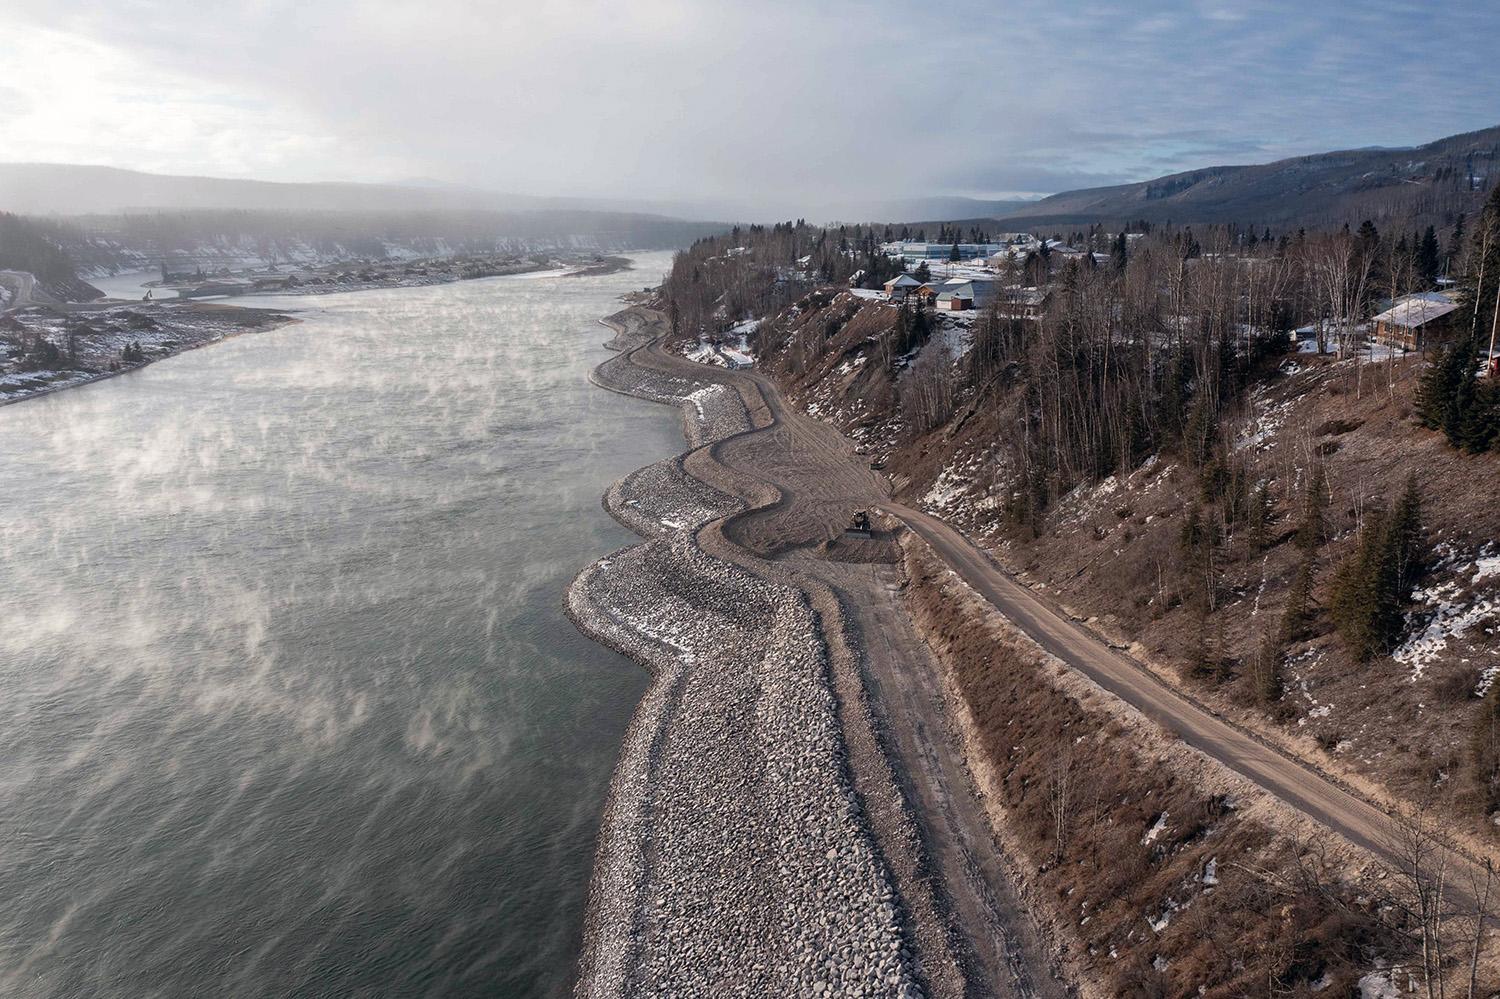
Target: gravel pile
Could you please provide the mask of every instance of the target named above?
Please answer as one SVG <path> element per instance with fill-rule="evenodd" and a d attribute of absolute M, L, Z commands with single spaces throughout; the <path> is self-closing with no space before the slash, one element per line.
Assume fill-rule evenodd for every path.
<path fill-rule="evenodd" d="M 680 457 L 673 457 L 639 469 L 613 484 L 605 494 L 604 505 L 607 511 L 628 528 L 643 537 L 654 538 L 681 531 L 693 531 L 711 521 L 739 511 L 745 505 L 738 500 L 686 474 Z"/>
<path fill-rule="evenodd" d="M 603 362 L 592 371 L 590 378 L 597 385 L 608 390 L 682 408 L 685 437 L 694 448 L 754 428 L 751 418 L 739 393 L 728 385 L 709 380 L 677 376 L 631 362 L 629 353 L 621 353 Z"/>
<path fill-rule="evenodd" d="M 770 583 L 703 553 L 685 532 L 623 551 L 581 573 L 569 594 L 569 610 L 584 631 L 634 657 L 653 671 L 654 681 L 631 727 L 612 788 L 595 871 L 580 995 L 919 995 L 895 895 L 848 781 L 824 646 L 807 599 L 796 588 Z"/>

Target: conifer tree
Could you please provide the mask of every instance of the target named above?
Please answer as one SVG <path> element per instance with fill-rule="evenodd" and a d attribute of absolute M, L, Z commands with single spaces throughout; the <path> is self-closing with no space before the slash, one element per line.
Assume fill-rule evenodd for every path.
<path fill-rule="evenodd" d="M 1416 405 L 1418 417 L 1425 427 L 1436 430 L 1442 429 L 1452 421 L 1451 412 L 1461 377 L 1464 353 L 1458 342 L 1442 348 L 1438 354 L 1423 373 L 1417 391 Z"/>
<path fill-rule="evenodd" d="M 1398 642 L 1404 625 L 1403 608 L 1425 567 L 1428 554 L 1422 523 L 1420 490 L 1414 476 L 1409 478 L 1400 500 L 1388 516 L 1377 512 L 1369 517 L 1359 536 L 1356 551 L 1347 558 L 1335 578 L 1330 606 L 1335 625 L 1353 654 L 1361 660 L 1390 650 Z"/>
<path fill-rule="evenodd" d="M 1469 333 L 1475 335 L 1481 348 L 1487 346 L 1489 341 L 1487 325 L 1493 320 L 1496 293 L 1500 288 L 1500 183 L 1491 191 L 1469 237 L 1471 250 L 1468 256 L 1469 286 L 1475 290 L 1465 295 L 1465 302 L 1473 312 L 1465 311 Z"/>
<path fill-rule="evenodd" d="M 1453 229 L 1450 236 L 1444 257 L 1444 271 L 1451 271 L 1453 263 L 1461 254 L 1465 235 L 1466 215 L 1460 211 L 1456 217 Z"/>
<path fill-rule="evenodd" d="M 1417 272 L 1424 286 L 1429 288 L 1435 285 L 1441 265 L 1439 245 L 1434 226 L 1428 226 L 1419 241 L 1416 252 L 1416 262 Z"/>
<path fill-rule="evenodd" d="M 1469 453 L 1480 453 L 1492 448 L 1500 429 L 1500 394 L 1490 381 L 1481 382 L 1474 378 L 1470 377 L 1462 382 L 1459 403 L 1462 412 L 1458 415 L 1454 443 Z"/>
<path fill-rule="evenodd" d="M 1324 534 L 1323 512 L 1327 503 L 1326 487 L 1322 465 L 1315 465 L 1310 472 L 1304 496 L 1303 514 L 1295 539 L 1296 545 L 1305 552 L 1314 552 L 1322 542 Z"/>
<path fill-rule="evenodd" d="M 1334 624 L 1348 649 L 1360 661 L 1367 660 L 1384 646 L 1382 627 L 1390 608 L 1381 603 L 1388 589 L 1383 585 L 1383 563 L 1384 517 L 1378 510 L 1367 516 L 1365 525 L 1359 533 L 1355 551 L 1346 558 L 1335 575 L 1330 596 L 1329 610 Z"/>
<path fill-rule="evenodd" d="M 1453 344 L 1449 361 L 1452 390 L 1443 413 L 1442 428 L 1450 443 L 1457 447 L 1464 447 L 1466 443 L 1466 433 L 1471 430 L 1471 409 L 1483 401 L 1478 389 L 1475 356 L 1475 344 L 1465 336 Z"/>
<path fill-rule="evenodd" d="M 1391 562 L 1391 571 L 1398 601 L 1404 603 L 1409 597 L 1413 587 L 1426 570 L 1429 553 L 1422 518 L 1422 496 L 1415 474 L 1409 474 L 1403 492 L 1391 515 L 1385 547 L 1385 558 Z"/>

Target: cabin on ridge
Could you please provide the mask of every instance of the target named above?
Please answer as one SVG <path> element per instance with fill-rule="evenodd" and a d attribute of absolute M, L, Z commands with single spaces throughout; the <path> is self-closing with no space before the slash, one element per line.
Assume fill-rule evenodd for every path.
<path fill-rule="evenodd" d="M 1373 317 L 1371 321 L 1372 338 L 1378 343 L 1408 351 L 1424 350 L 1428 347 L 1451 339 L 1455 332 L 1459 306 L 1452 295 L 1441 292 L 1425 292 L 1407 296 L 1397 301 L 1390 309 Z"/>

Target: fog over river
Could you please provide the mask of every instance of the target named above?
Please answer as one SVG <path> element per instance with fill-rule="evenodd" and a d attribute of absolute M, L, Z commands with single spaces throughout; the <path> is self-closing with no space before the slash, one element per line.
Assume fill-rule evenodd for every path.
<path fill-rule="evenodd" d="M 243 302 L 299 310 L 303 322 L 192 351 L 120 377 L 0 409 L 0 995 L 36 996 L 557 995 L 571 987 L 600 808 L 623 732 L 646 681 L 638 667 L 582 638 L 560 612 L 566 585 L 578 568 L 634 539 L 599 508 L 609 481 L 682 447 L 674 412 L 591 388 L 585 379 L 610 332 L 595 323 L 624 291 L 657 281 L 669 256 L 645 253 L 631 272 L 576 279 L 522 276 L 423 288 Z"/>

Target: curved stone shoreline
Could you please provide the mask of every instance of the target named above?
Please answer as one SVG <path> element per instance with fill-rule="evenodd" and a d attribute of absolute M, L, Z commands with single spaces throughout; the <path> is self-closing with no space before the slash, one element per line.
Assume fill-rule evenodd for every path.
<path fill-rule="evenodd" d="M 717 526 L 748 504 L 686 473 L 680 456 L 641 469 L 609 487 L 604 505 L 620 522 L 650 540 L 612 555 L 581 572 L 568 593 L 568 612 L 583 632 L 635 659 L 652 673 L 652 682 L 631 723 L 613 779 L 600 836 L 587 918 L 578 996 L 608 997 L 666 993 L 686 994 L 922 996 L 907 917 L 851 779 L 831 666 L 824 596 L 706 553 L 697 533 L 708 527 L 714 551 L 729 555 Z M 738 390 L 715 380 L 685 378 L 631 362 L 645 341 L 639 314 L 629 310 L 611 323 L 624 352 L 598 366 L 591 378 L 603 388 L 681 407 L 686 438 L 696 447 L 754 429 L 757 421 Z"/>
<path fill-rule="evenodd" d="M 687 474 L 681 456 L 675 456 L 640 469 L 611 485 L 603 497 L 604 508 L 626 528 L 648 539 L 666 536 L 679 531 L 693 531 L 713 521 L 744 509 L 745 504 Z"/>

